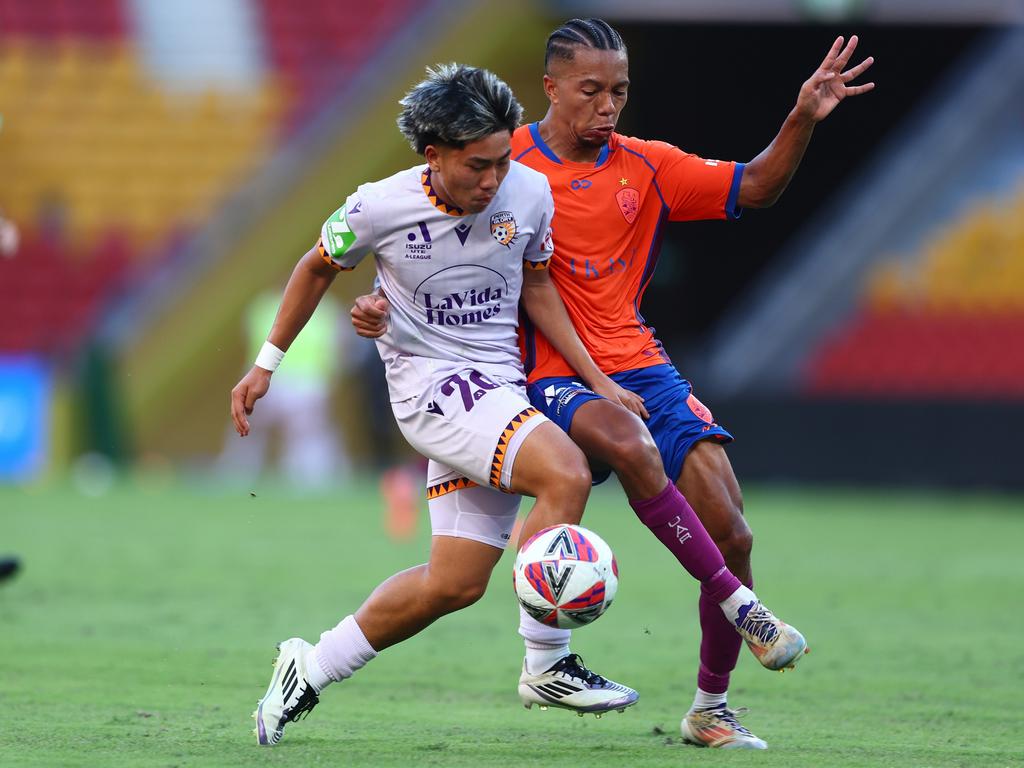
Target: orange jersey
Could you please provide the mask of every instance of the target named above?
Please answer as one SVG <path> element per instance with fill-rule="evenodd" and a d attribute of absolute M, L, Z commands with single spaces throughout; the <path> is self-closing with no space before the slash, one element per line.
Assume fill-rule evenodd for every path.
<path fill-rule="evenodd" d="M 513 158 L 546 175 L 550 183 L 556 208 L 552 224 L 555 248 L 550 272 L 580 338 L 601 370 L 608 374 L 670 362 L 640 313 L 641 299 L 655 269 L 666 221 L 737 218 L 737 201 L 743 164 L 703 159 L 663 142 L 646 141 L 614 133 L 594 165 L 560 160 L 542 140 L 537 123 L 520 127 L 512 137 Z M 529 381 L 577 374 L 524 315 L 520 331 L 520 344 Z"/>

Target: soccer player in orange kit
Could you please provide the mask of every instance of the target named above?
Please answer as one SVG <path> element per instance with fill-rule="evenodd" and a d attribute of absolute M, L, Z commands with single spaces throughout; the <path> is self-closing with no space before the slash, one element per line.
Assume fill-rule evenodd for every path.
<path fill-rule="evenodd" d="M 544 85 L 551 106 L 542 121 L 519 128 L 513 136 L 513 158 L 547 175 L 555 201 L 551 274 L 580 337 L 597 364 L 618 384 L 644 398 L 643 404 L 610 402 L 589 390 L 540 333 L 523 321 L 521 342 L 531 401 L 570 434 L 592 462 L 615 471 L 638 517 L 702 584 L 700 611 L 702 634 L 697 694 L 681 725 L 684 738 L 699 745 L 729 748 L 764 748 L 768 745 L 740 724 L 727 702 L 728 683 L 744 638 L 764 664 L 760 647 L 775 640 L 762 636 L 758 645 L 722 613 L 711 591 L 706 561 L 692 562 L 703 538 L 712 537 L 730 572 L 751 587 L 750 553 L 753 537 L 744 519 L 741 491 L 722 445 L 732 440 L 672 365 L 638 310 L 654 270 L 665 224 L 670 221 L 737 218 L 742 207 L 768 207 L 781 195 L 799 164 L 814 127 L 846 97 L 871 91 L 873 84 L 847 85 L 874 63 L 871 57 L 845 71 L 858 41 L 837 39 L 819 67 L 800 89 L 797 102 L 771 145 L 747 164 L 701 159 L 666 143 L 625 137 L 614 130 L 628 93 L 628 57 L 621 36 L 602 19 L 573 19 L 551 33 L 546 47 Z M 388 304 L 379 297 L 360 297 L 353 311 L 354 323 L 362 335 L 377 335 Z M 781 636 L 793 629 L 777 620 L 758 625 L 778 628 Z M 767 609 L 757 602 L 749 612 L 751 620 Z"/>

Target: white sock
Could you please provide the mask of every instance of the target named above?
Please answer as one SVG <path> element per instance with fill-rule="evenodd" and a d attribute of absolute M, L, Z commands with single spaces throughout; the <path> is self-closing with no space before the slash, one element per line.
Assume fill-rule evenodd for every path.
<path fill-rule="evenodd" d="M 337 682 L 348 678 L 376 656 L 377 652 L 371 647 L 353 616 L 349 615 L 334 628 L 321 633 L 320 641 L 314 646 L 309 662 L 316 661 L 306 665 L 310 683 L 318 693 L 331 682 Z"/>
<path fill-rule="evenodd" d="M 520 619 L 519 634 L 524 638 L 526 649 L 526 669 L 531 675 L 545 671 L 570 653 L 569 646 L 572 631 L 547 626 L 539 622 L 520 607 Z"/>
<path fill-rule="evenodd" d="M 709 693 L 703 690 L 698 687 L 691 710 L 692 711 L 715 708 L 726 705 L 727 693 Z"/>
<path fill-rule="evenodd" d="M 735 592 L 719 604 L 726 616 L 733 624 L 737 623 L 740 609 L 752 603 L 756 603 L 758 599 L 755 593 L 745 586 L 741 585 Z"/>

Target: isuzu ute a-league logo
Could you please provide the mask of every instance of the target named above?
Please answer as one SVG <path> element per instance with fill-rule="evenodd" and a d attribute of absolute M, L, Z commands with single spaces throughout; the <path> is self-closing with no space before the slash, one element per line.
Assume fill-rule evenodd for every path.
<path fill-rule="evenodd" d="M 417 222 L 418 231 L 412 231 L 407 234 L 407 242 L 405 246 L 405 258 L 413 260 L 429 260 L 431 257 L 432 240 L 425 222 Z"/>
<path fill-rule="evenodd" d="M 492 237 L 500 244 L 509 248 L 515 243 L 517 236 L 517 224 L 513 214 L 509 211 L 501 211 L 494 214 L 490 217 L 490 229 Z"/>

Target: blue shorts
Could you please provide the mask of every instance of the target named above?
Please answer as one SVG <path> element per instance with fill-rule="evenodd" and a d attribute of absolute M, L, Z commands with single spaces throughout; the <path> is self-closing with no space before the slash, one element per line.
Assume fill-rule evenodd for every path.
<path fill-rule="evenodd" d="M 659 449 L 667 476 L 674 481 L 679 478 L 687 452 L 697 441 L 710 438 L 723 443 L 731 442 L 734 436 L 714 422 L 712 414 L 693 394 L 690 382 L 682 378 L 672 365 L 665 364 L 621 372 L 610 376 L 616 383 L 642 397 L 649 416 L 646 425 Z M 570 377 L 551 377 L 529 384 L 527 390 L 531 403 L 568 434 L 576 411 L 585 402 L 601 398 L 578 379 Z M 605 481 L 611 474 L 609 470 L 594 473 L 594 484 Z"/>

